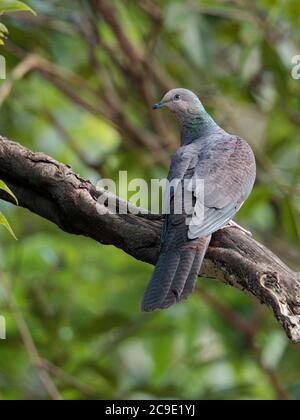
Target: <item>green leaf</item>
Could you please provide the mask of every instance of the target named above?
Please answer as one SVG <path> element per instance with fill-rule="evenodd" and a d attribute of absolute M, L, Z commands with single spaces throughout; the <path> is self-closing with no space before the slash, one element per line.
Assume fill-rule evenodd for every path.
<path fill-rule="evenodd" d="M 0 190 L 3 190 L 4 191 L 12 197 L 15 201 L 17 205 L 19 204 L 18 201 L 17 197 L 14 194 L 10 189 L 4 182 L 0 180 Z"/>
<path fill-rule="evenodd" d="M 3 214 L 0 211 L 0 224 L 4 226 L 16 240 L 18 240 L 17 239 L 9 223 Z M 4 182 L 0 180 L 0 190 L 2 190 L 4 191 L 12 197 L 15 201 L 18 206 L 18 200 L 14 194 L 10 189 Z"/>
<path fill-rule="evenodd" d="M 2 39 L 5 38 L 8 33 L 8 31 L 6 27 L 0 22 L 0 45 L 3 45 L 4 43 Z"/>
<path fill-rule="evenodd" d="M 17 238 L 12 229 L 9 223 L 3 214 L 0 211 L 0 225 L 3 225 L 9 232 L 14 238 L 16 241 L 17 239 Z"/>
<path fill-rule="evenodd" d="M 5 25 L 0 22 L 0 33 L 7 34 L 8 34 L 8 30 Z"/>
<path fill-rule="evenodd" d="M 10 0 L 1 0 L 0 3 L 0 14 L 5 13 L 3 12 L 23 11 L 28 11 L 36 15 L 35 11 L 29 6 L 23 2 L 22 1 Z"/>

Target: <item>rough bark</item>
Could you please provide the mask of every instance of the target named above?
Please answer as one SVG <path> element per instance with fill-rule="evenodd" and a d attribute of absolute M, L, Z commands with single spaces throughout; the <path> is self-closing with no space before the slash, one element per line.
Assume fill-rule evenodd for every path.
<path fill-rule="evenodd" d="M 159 216 L 140 214 L 114 214 L 108 210 L 106 214 L 100 215 L 97 210 L 97 199 L 107 192 L 95 188 L 92 184 L 74 173 L 71 168 L 42 153 L 35 153 L 14 142 L 0 136 L 0 177 L 15 193 L 21 206 L 56 224 L 59 228 L 71 234 L 87 236 L 103 244 L 109 244 L 120 248 L 137 259 L 152 264 L 156 263 L 160 242 L 161 220 Z M 263 303 L 270 307 L 292 342 L 300 343 L 300 275 L 289 268 L 272 252 L 249 236 L 234 228 L 225 228 L 214 234 L 200 274 L 205 277 L 214 278 L 250 293 Z M 0 198 L 8 201 L 12 201 L 8 195 L 1 191 Z M 116 198 L 120 207 L 128 204 Z"/>

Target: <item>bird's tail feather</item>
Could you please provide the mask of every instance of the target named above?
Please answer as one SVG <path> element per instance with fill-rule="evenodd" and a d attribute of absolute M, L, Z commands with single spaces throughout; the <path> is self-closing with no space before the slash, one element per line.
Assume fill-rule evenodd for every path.
<path fill-rule="evenodd" d="M 195 256 L 194 262 L 188 277 L 185 283 L 181 296 L 181 300 L 185 300 L 193 291 L 199 274 L 200 269 L 211 239 L 211 235 L 208 237 L 206 237 L 199 239 L 200 245 L 199 243 L 199 248 Z"/>
<path fill-rule="evenodd" d="M 201 265 L 209 244 L 211 237 L 206 237 L 185 243 L 180 249 L 168 251 L 160 256 L 152 276 L 146 290 L 142 303 L 142 310 L 146 312 L 161 308 L 166 308 L 186 298 L 193 291 Z"/>

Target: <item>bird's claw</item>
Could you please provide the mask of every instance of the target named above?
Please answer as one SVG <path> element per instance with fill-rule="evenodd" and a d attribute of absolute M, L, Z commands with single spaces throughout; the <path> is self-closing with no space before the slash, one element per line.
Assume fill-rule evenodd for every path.
<path fill-rule="evenodd" d="M 242 231 L 242 232 L 251 237 L 253 236 L 251 232 L 245 229 L 233 221 L 232 220 L 223 228 L 229 228 L 227 227 L 235 228 Z"/>

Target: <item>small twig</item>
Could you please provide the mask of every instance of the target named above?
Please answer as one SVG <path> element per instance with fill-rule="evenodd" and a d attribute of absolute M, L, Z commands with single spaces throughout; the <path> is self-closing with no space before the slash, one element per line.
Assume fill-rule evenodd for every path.
<path fill-rule="evenodd" d="M 19 57 L 28 59 L 29 64 L 25 68 L 27 73 L 32 70 L 38 71 L 41 76 L 59 90 L 65 97 L 91 114 L 97 117 L 105 120 L 123 135 L 124 140 L 131 139 L 136 146 L 144 150 L 148 150 L 154 155 L 159 156 L 161 162 L 168 158 L 169 154 L 161 147 L 159 139 L 152 133 L 131 123 L 121 105 L 117 106 L 106 97 L 104 102 L 99 98 L 99 93 L 89 86 L 85 80 L 75 74 L 60 67 L 36 55 L 31 55 L 27 56 L 25 52 L 9 43 L 5 47 L 12 50 Z M 1 104 L 1 95 L 5 99 L 12 89 L 13 81 L 7 80 L 3 86 L 2 95 L 0 89 L 0 106 Z M 84 92 L 90 97 L 94 98 L 93 101 L 85 99 Z"/>
<path fill-rule="evenodd" d="M 32 336 L 29 328 L 22 313 L 17 304 L 14 296 L 11 290 L 3 286 L 5 297 L 12 314 L 15 320 L 23 342 L 24 346 L 28 353 L 31 359 L 32 363 L 36 368 L 41 381 L 52 400 L 61 400 L 63 399 L 60 393 L 52 379 L 43 365 L 43 362 L 40 356 Z"/>
<path fill-rule="evenodd" d="M 124 53 L 131 61 L 135 69 L 137 75 L 140 76 L 142 70 L 145 69 L 149 72 L 150 75 L 161 88 L 163 91 L 167 91 L 171 89 L 170 79 L 166 77 L 161 68 L 158 67 L 155 63 L 151 63 L 135 45 L 131 43 L 131 42 L 123 30 L 116 16 L 115 10 L 112 6 L 110 1 L 104 0 L 94 0 L 100 14 L 111 28 L 114 33 L 119 44 L 120 48 Z"/>
<path fill-rule="evenodd" d="M 74 388 L 81 392 L 81 393 L 90 397 L 95 397 L 96 393 L 96 391 L 91 387 L 87 384 L 83 383 L 80 381 L 75 377 L 54 364 L 49 361 L 50 360 L 42 359 L 42 364 L 44 369 L 53 375 L 59 378 L 70 385 Z"/>

